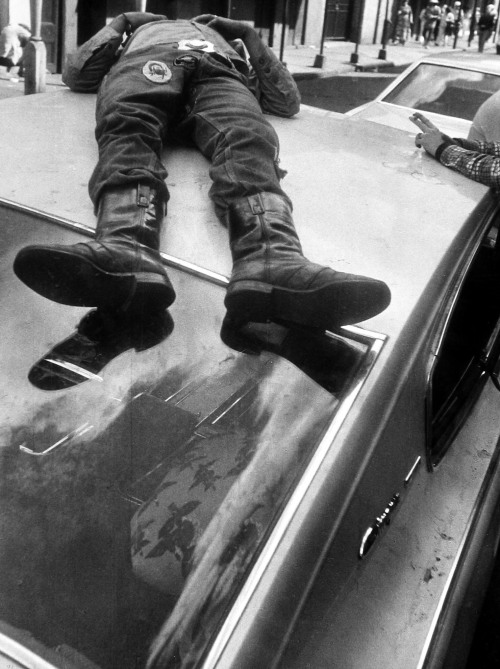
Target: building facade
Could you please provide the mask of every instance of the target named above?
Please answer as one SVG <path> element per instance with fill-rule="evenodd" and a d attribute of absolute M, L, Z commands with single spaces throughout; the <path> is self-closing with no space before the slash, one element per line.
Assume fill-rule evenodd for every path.
<path fill-rule="evenodd" d="M 53 72 L 60 72 L 66 53 L 73 50 L 119 13 L 139 9 L 167 15 L 171 18 L 188 18 L 203 13 L 212 13 L 250 22 L 258 29 L 264 40 L 272 46 L 287 45 L 303 45 L 319 47 L 322 40 L 342 40 L 365 43 L 381 43 L 385 24 L 392 31 L 399 6 L 403 0 L 42 0 L 42 38 L 46 44 L 48 69 Z M 31 18 L 35 0 L 0 0 L 0 28 L 10 22 L 19 22 L 32 25 Z M 416 22 L 427 0 L 410 0 Z M 463 9 L 480 8 L 486 4 L 487 0 L 462 0 Z"/>

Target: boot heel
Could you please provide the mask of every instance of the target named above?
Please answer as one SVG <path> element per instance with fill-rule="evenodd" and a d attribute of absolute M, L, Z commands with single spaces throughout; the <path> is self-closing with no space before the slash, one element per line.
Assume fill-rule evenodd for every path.
<path fill-rule="evenodd" d="M 135 278 L 135 287 L 128 301 L 123 304 L 122 309 L 133 312 L 143 312 L 162 311 L 166 309 L 174 302 L 176 295 L 174 290 L 167 276 L 166 275 L 139 273 Z"/>
<path fill-rule="evenodd" d="M 224 302 L 228 313 L 231 318 L 238 322 L 266 322 L 271 319 L 273 311 L 272 297 L 273 287 L 262 282 L 246 281 L 242 281 L 234 285 L 229 287 Z"/>

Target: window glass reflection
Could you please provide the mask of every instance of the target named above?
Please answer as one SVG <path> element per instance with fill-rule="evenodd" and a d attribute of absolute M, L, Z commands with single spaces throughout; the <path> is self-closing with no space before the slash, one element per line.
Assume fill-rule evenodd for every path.
<path fill-rule="evenodd" d="M 493 93 L 500 89 L 500 76 L 479 72 L 469 71 L 457 68 L 424 63 L 415 68 L 398 86 L 384 97 L 382 101 L 422 111 L 437 113 L 444 115 L 466 119 L 471 121 L 480 105 Z"/>

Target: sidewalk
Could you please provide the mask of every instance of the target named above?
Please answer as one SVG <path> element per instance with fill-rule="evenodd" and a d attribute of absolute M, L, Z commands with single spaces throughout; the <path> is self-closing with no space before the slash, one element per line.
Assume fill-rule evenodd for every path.
<path fill-rule="evenodd" d="M 357 55 L 358 63 L 353 65 L 350 61 L 356 46 L 354 42 L 332 41 L 325 42 L 323 53 L 323 68 L 314 67 L 316 58 L 319 54 L 319 49 L 307 46 L 287 47 L 284 51 L 284 61 L 296 80 L 301 79 L 332 76 L 360 71 L 376 71 L 391 67 L 406 67 L 417 60 L 426 56 L 452 52 L 464 52 L 477 53 L 477 41 L 472 42 L 471 47 L 467 48 L 467 40 L 464 38 L 459 41 L 455 50 L 451 47 L 444 47 L 430 46 L 426 49 L 418 42 L 412 39 L 404 45 L 388 44 L 385 49 L 386 53 L 386 59 L 380 59 L 381 44 L 359 44 Z M 485 53 L 496 54 L 495 46 L 490 41 L 485 48 Z M 275 52 L 279 57 L 279 48 L 273 48 Z"/>
<path fill-rule="evenodd" d="M 424 56 L 455 51 L 463 51 L 477 53 L 477 41 L 467 48 L 467 39 L 460 40 L 456 50 L 451 47 L 441 47 L 431 46 L 427 49 L 412 39 L 403 46 L 390 44 L 386 46 L 386 59 L 379 59 L 381 44 L 359 44 L 357 55 L 359 61 L 355 64 L 351 63 L 351 56 L 355 51 L 356 43 L 341 41 L 326 41 L 323 50 L 323 58 L 319 59 L 319 48 L 304 46 L 289 46 L 285 48 L 283 60 L 296 80 L 333 76 L 361 71 L 376 71 L 392 67 L 405 67 Z M 17 78 L 17 67 L 7 74 L 5 67 L 0 67 L 0 98 L 20 95 L 24 94 L 24 79 Z M 58 90 L 65 85 L 61 82 L 61 74 L 46 74 L 46 92 Z M 495 46 L 490 42 L 485 48 L 485 53 L 496 53 Z M 322 67 L 314 67 L 316 60 L 324 60 Z M 279 47 L 272 48 L 279 58 Z"/>

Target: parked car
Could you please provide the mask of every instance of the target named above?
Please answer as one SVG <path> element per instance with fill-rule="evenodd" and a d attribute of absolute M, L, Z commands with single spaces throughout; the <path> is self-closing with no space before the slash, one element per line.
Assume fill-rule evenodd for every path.
<path fill-rule="evenodd" d="M 389 308 L 369 321 L 330 332 L 291 330 L 271 324 L 249 325 L 243 333 L 220 332 L 224 314 L 223 299 L 230 263 L 225 231 L 216 220 L 208 198 L 207 162 L 195 150 L 176 147 L 166 157 L 171 195 L 162 252 L 178 296 L 162 323 L 136 323 L 134 333 L 116 327 L 110 340 L 88 332 L 88 311 L 47 301 L 23 285 L 11 271 L 15 254 L 27 243 L 68 242 L 92 236 L 94 217 L 85 186 L 96 158 L 93 130 L 94 97 L 62 91 L 3 101 L 2 124 L 16 130 L 3 138 L 0 188 L 2 309 L 0 580 L 0 652 L 13 667 L 92 669 L 191 667 L 235 669 L 362 667 L 392 669 L 462 665 L 498 545 L 500 514 L 498 351 L 500 308 L 492 287 L 499 279 L 498 208 L 486 189 L 415 151 L 407 135 L 398 130 L 304 107 L 297 119 L 272 119 L 281 140 L 286 189 L 293 199 L 296 223 L 307 255 L 320 263 L 386 280 L 393 294 Z"/>
<path fill-rule="evenodd" d="M 350 117 L 368 120 L 405 130 L 414 131 L 414 127 L 408 118 L 414 110 L 424 112 L 442 131 L 451 136 L 466 137 L 473 118 L 480 105 L 491 95 L 500 89 L 500 63 L 495 55 L 466 52 L 450 52 L 424 58 L 412 64 L 406 69 L 372 101 L 347 112 Z"/>

